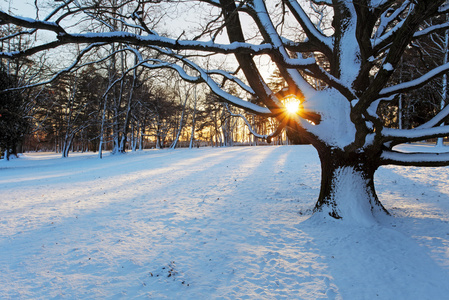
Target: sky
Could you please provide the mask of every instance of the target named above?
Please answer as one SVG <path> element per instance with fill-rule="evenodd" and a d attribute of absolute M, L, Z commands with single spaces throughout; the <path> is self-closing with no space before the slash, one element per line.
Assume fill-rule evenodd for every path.
<path fill-rule="evenodd" d="M 7 11 L 11 10 L 13 14 L 31 18 L 35 18 L 36 13 L 34 1 L 30 0 L 16 0 L 12 1 L 1 0 L 0 5 L 0 9 Z M 185 16 L 184 20 L 180 18 L 173 20 L 169 23 L 165 22 L 165 26 L 169 29 L 167 30 L 174 32 L 176 36 L 180 35 L 183 31 L 196 26 L 197 16 L 192 16 L 195 10 L 191 10 L 189 15 Z M 274 66 L 266 55 L 255 58 L 257 63 L 261 64 L 261 71 L 264 78 L 268 79 L 274 71 Z M 39 12 L 39 18 L 42 19 L 46 17 L 46 10 L 42 9 L 45 5 L 41 5 Z M 52 39 L 52 35 L 44 32 L 37 39 Z M 221 64 L 225 56 L 220 54 L 217 58 L 217 65 Z M 232 66 L 235 63 L 233 58 L 231 59 L 227 59 L 227 63 Z M 226 43 L 226 38 L 222 38 L 218 37 L 217 41 Z M 44 1 L 40 1 L 37 3 L 45 3 Z M 245 25 L 244 27 L 249 27 L 249 25 Z"/>

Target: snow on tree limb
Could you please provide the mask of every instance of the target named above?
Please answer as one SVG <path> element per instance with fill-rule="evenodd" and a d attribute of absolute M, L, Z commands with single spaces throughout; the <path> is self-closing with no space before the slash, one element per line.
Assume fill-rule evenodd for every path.
<path fill-rule="evenodd" d="M 5 12 L 0 9 L 0 25 L 8 24 L 9 23 L 28 28 L 48 30 L 54 32 L 58 34 L 61 33 L 65 33 L 65 30 L 61 26 L 54 22 L 36 20 L 34 19 L 23 17 L 18 17 L 12 16 Z"/>
<path fill-rule="evenodd" d="M 270 18 L 264 2 L 260 0 L 254 1 L 254 10 L 256 11 L 259 28 L 273 46 L 275 50 L 271 54 L 272 59 L 276 62 L 278 67 L 284 74 L 286 80 L 289 85 L 296 85 L 302 93 L 309 93 L 314 89 L 310 87 L 310 85 L 299 73 L 295 67 L 304 67 L 316 65 L 316 62 L 314 58 L 305 58 L 300 57 L 292 59 L 287 52 L 280 36 L 277 32 Z M 284 69 L 288 66 L 288 70 Z"/>
<path fill-rule="evenodd" d="M 383 165 L 394 164 L 392 165 L 413 166 L 428 166 L 432 167 L 441 166 L 449 166 L 449 152 L 439 153 L 407 153 L 395 151 L 383 151 L 381 157 L 381 164 Z"/>
<path fill-rule="evenodd" d="M 9 90 L 16 90 L 35 87 L 45 85 L 52 82 L 64 74 L 70 73 L 87 66 L 101 62 L 109 58 L 114 54 L 124 50 L 119 50 L 108 56 L 102 59 L 97 60 L 92 62 L 89 62 L 79 65 L 78 64 L 84 56 L 94 49 L 101 46 L 106 45 L 103 43 L 94 43 L 89 45 L 80 52 L 74 60 L 71 65 L 55 73 L 49 80 L 41 81 L 35 84 L 31 84 L 24 86 L 8 89 Z M 0 57 L 8 57 L 8 55 L 3 56 L 3 53 L 0 52 Z"/>
<path fill-rule="evenodd" d="M 250 123 L 244 115 L 235 113 L 232 112 L 227 105 L 225 105 L 227 110 L 231 116 L 240 118 L 244 121 L 247 126 L 247 127 L 251 134 L 257 138 L 264 140 L 266 140 L 271 137 L 275 136 L 279 134 L 278 130 L 268 135 L 262 135 L 256 132 Z"/>
<path fill-rule="evenodd" d="M 276 97 L 263 78 L 258 67 L 255 62 L 253 57 L 250 53 L 244 52 L 236 52 L 234 55 L 246 78 L 246 79 L 251 87 L 258 96 L 259 99 L 274 113 L 281 108 L 280 100 Z M 243 28 L 238 14 L 235 14 L 237 7 L 235 2 L 231 0 L 220 0 L 220 4 L 222 5 L 222 12 L 226 26 L 226 30 L 230 43 L 244 43 L 246 39 L 243 33 Z"/>
<path fill-rule="evenodd" d="M 414 35 L 415 38 L 417 38 L 430 35 L 430 34 L 435 32 L 438 31 L 445 30 L 449 28 L 449 22 L 443 22 L 445 23 L 430 26 L 424 29 L 417 31 Z"/>
<path fill-rule="evenodd" d="M 167 68 L 175 70 L 183 80 L 193 83 L 206 83 L 213 92 L 221 97 L 226 101 L 238 107 L 242 108 L 259 115 L 271 115 L 272 113 L 269 109 L 241 99 L 223 90 L 220 85 L 215 82 L 210 76 L 213 74 L 220 74 L 240 85 L 243 89 L 252 94 L 254 93 L 250 87 L 223 70 L 217 71 L 218 70 L 207 71 L 202 68 L 192 61 L 181 55 L 177 54 L 170 50 L 156 47 L 151 47 L 159 52 L 172 57 L 182 62 L 187 65 L 198 73 L 198 76 L 194 76 L 187 74 L 183 67 L 180 66 L 175 63 L 168 62 L 160 59 L 152 58 L 142 61 L 142 57 L 135 48 L 133 50 L 138 58 L 140 64 L 145 67 L 150 69 Z"/>
<path fill-rule="evenodd" d="M 386 38 L 385 33 L 391 26 L 391 23 L 395 21 L 406 9 L 410 4 L 410 1 L 404 1 L 400 7 L 398 8 L 393 12 L 389 10 L 385 10 L 380 17 L 379 25 L 377 26 L 376 31 L 374 35 L 374 40 L 378 43 Z M 394 31 L 394 27 L 393 29 L 390 28 L 389 32 Z M 379 39 L 379 42 L 377 42 L 377 39 Z M 383 38 L 380 37 L 384 36 Z"/>
<path fill-rule="evenodd" d="M 449 68 L 449 63 L 442 65 L 433 69 L 420 77 L 410 81 L 401 83 L 396 85 L 385 88 L 380 91 L 379 95 L 383 97 L 419 88 L 434 78 L 446 72 Z"/>
<path fill-rule="evenodd" d="M 439 11 L 440 12 L 438 13 L 445 14 L 449 13 L 449 3 L 447 3 L 443 5 L 439 8 L 438 12 Z"/>
<path fill-rule="evenodd" d="M 220 44 L 210 41 L 209 42 L 173 39 L 156 35 L 143 36 L 127 32 L 113 31 L 115 32 L 76 34 L 62 34 L 58 35 L 58 39 L 65 42 L 78 43 L 103 42 L 111 43 L 116 42 L 128 43 L 141 46 L 153 46 L 166 47 L 175 50 L 193 50 L 226 54 L 238 53 L 259 54 L 267 54 L 274 48 L 269 44 L 264 44 L 258 45 L 242 42 L 235 42 L 228 44 Z"/>
<path fill-rule="evenodd" d="M 183 80 L 193 83 L 203 82 L 207 84 L 211 90 L 213 92 L 224 99 L 226 102 L 230 103 L 235 106 L 241 108 L 259 115 L 264 115 L 269 116 L 273 113 L 268 109 L 247 101 L 243 100 L 224 91 L 213 79 L 209 77 L 205 71 L 201 71 L 199 77 L 188 75 L 182 67 L 176 64 L 156 59 L 148 59 L 141 65 L 150 69 L 154 69 L 167 68 L 175 70 Z M 152 62 L 151 64 L 148 62 Z"/>
<path fill-rule="evenodd" d="M 230 73 L 223 70 L 219 70 L 217 69 L 215 70 L 211 70 L 205 71 L 210 75 L 212 75 L 217 74 L 222 76 L 228 80 L 229 80 L 235 83 L 240 86 L 243 90 L 255 96 L 255 94 L 252 88 L 245 83 L 239 78 L 230 74 Z"/>
<path fill-rule="evenodd" d="M 48 43 L 23 50 L 7 52 L 0 52 L 0 57 L 5 58 L 11 59 L 30 56 L 44 51 L 57 48 L 66 44 L 60 41 L 54 41 L 49 43 Z"/>
<path fill-rule="evenodd" d="M 439 137 L 449 136 L 449 126 L 436 126 L 438 127 L 426 128 L 421 128 L 407 129 L 409 130 L 403 129 L 385 128 L 381 131 L 383 136 L 386 141 L 394 141 L 398 143 L 408 142 L 419 141 L 432 138 Z"/>
<path fill-rule="evenodd" d="M 424 129 L 433 127 L 438 125 L 444 121 L 449 115 L 449 105 L 446 105 L 437 115 L 425 123 L 417 127 L 417 129 Z"/>
<path fill-rule="evenodd" d="M 305 32 L 308 38 L 318 44 L 323 48 L 321 52 L 327 53 L 332 50 L 333 46 L 332 45 L 332 39 L 326 36 L 319 30 L 315 26 L 311 21 L 309 17 L 305 12 L 299 3 L 295 0 L 287 0 L 286 3 L 290 10 L 293 14 L 296 19 L 300 24 Z"/>
<path fill-rule="evenodd" d="M 71 34 L 66 32 L 61 26 L 54 22 L 42 21 L 21 17 L 14 17 L 0 10 L 0 25 L 9 23 L 24 27 L 47 30 L 56 33 L 60 44 L 71 43 L 85 43 L 102 42 L 111 43 L 116 42 L 131 43 L 135 45 L 146 46 L 153 46 L 168 47 L 175 50 L 194 50 L 225 54 L 234 53 L 266 54 L 273 49 L 270 44 L 255 45 L 243 42 L 236 42 L 228 44 L 219 44 L 211 41 L 207 42 L 201 41 L 193 41 L 173 39 L 156 35 L 150 35 L 144 36 L 127 32 L 117 31 L 107 32 L 89 33 L 81 34 L 83 33 Z M 21 53 L 11 53 L 10 56 L 17 56 Z M 39 51 L 46 50 L 43 44 Z M 51 45 L 58 42 L 52 42 Z"/>
<path fill-rule="evenodd" d="M 385 34 L 377 36 L 372 42 L 374 50 L 375 49 L 379 49 L 379 50 L 383 48 L 393 40 L 398 33 L 399 29 L 404 25 L 405 21 L 406 20 L 402 20 L 402 21 L 395 25 L 392 29 L 388 30 Z"/>

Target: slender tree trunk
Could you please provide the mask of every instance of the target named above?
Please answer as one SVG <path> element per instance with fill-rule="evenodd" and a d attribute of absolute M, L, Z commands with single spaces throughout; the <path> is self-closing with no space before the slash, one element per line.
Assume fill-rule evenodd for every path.
<path fill-rule="evenodd" d="M 70 146 L 69 139 L 68 135 L 66 134 L 63 144 L 62 149 L 62 157 L 64 158 L 68 157 L 69 153 Z"/>
<path fill-rule="evenodd" d="M 194 108 L 192 118 L 192 123 L 191 134 L 189 146 L 189 149 L 192 149 L 193 147 L 194 138 L 195 134 L 195 123 L 196 113 L 197 99 L 196 88 L 195 86 L 194 95 Z"/>
<path fill-rule="evenodd" d="M 251 135 L 251 145 L 253 146 L 257 146 L 257 140 L 255 136 L 251 134 L 250 137 Z M 251 123 L 253 129 L 257 130 L 255 120 L 255 115 L 252 115 L 252 125 Z"/>
<path fill-rule="evenodd" d="M 122 113 L 121 108 L 124 95 L 126 76 L 123 76 L 123 78 L 120 82 L 119 92 L 115 87 L 114 100 L 114 108 L 113 106 L 114 114 L 113 135 L 113 139 L 114 147 L 112 152 L 113 154 L 120 153 L 124 153 L 124 149 L 122 147 L 125 141 L 123 139 L 125 134 L 122 129 L 125 127 L 120 125 L 122 119 L 121 114 Z M 125 55 L 123 51 L 119 53 L 120 55 L 120 74 L 124 75 L 125 69 Z M 115 59 L 116 59 L 115 54 L 112 58 L 114 61 L 114 65 L 113 69 L 115 74 L 117 72 Z M 119 49 L 123 49 L 123 44 L 119 42 L 118 47 Z M 114 22 L 114 28 L 118 27 L 117 21 Z M 117 0 L 113 5 L 114 9 L 117 4 Z M 123 25 L 124 24 L 120 23 L 121 29 L 123 29 Z"/>
<path fill-rule="evenodd" d="M 374 223 L 375 217 L 380 214 L 389 214 L 378 199 L 374 185 L 374 174 L 377 168 L 373 154 L 369 153 L 345 153 L 339 150 L 333 149 L 324 149 L 318 152 L 321 162 L 321 186 L 319 198 L 314 209 L 316 215 L 329 216 L 338 219 L 348 220 L 349 222 L 362 223 Z"/>
<path fill-rule="evenodd" d="M 185 97 L 185 99 L 182 110 L 181 115 L 179 126 L 177 131 L 176 136 L 171 146 L 170 145 L 170 149 L 175 149 L 179 141 L 179 138 L 183 129 L 184 125 L 184 120 L 188 97 L 188 92 Z"/>
<path fill-rule="evenodd" d="M 101 160 L 102 158 L 103 145 L 104 137 L 104 127 L 106 115 L 107 105 L 107 103 L 108 99 L 107 94 L 104 99 L 103 110 L 101 124 L 100 134 L 99 149 L 99 154 L 98 156 Z"/>
<path fill-rule="evenodd" d="M 447 93 L 447 74 L 445 74 L 443 75 L 442 84 L 443 84 L 442 89 L 442 97 L 440 105 L 440 110 L 444 109 L 446 101 Z M 442 147 L 444 144 L 444 139 L 443 137 L 439 137 L 437 140 L 437 146 Z M 444 121 L 440 126 L 445 126 L 445 125 Z"/>
<path fill-rule="evenodd" d="M 143 145 L 145 130 L 145 126 L 143 125 L 140 126 L 139 144 L 139 151 L 142 151 L 143 149 Z"/>
<path fill-rule="evenodd" d="M 74 130 L 73 125 L 75 117 L 73 117 L 74 111 L 74 105 L 76 94 L 78 82 L 78 76 L 75 74 L 74 82 L 72 88 L 71 94 L 68 99 L 66 108 L 67 110 L 66 119 L 65 117 L 66 128 L 64 136 L 64 139 L 62 143 L 62 147 L 61 151 L 62 153 L 62 157 L 64 158 L 68 157 L 70 149 L 74 136 Z"/>
<path fill-rule="evenodd" d="M 440 110 L 443 110 L 445 106 L 446 102 L 447 94 L 447 73 L 443 74 L 442 83 L 442 93 L 440 105 Z M 448 62 L 449 42 L 449 32 L 447 29 L 445 32 L 444 46 L 443 51 L 444 49 L 444 59 L 443 63 L 445 64 Z M 437 139 L 437 146 L 442 147 L 444 144 L 444 139 L 445 138 L 441 137 Z M 445 125 L 444 121 L 441 125 L 441 127 Z"/>
<path fill-rule="evenodd" d="M 134 123 L 131 123 L 131 148 L 133 152 L 135 152 L 137 148 L 137 138 L 135 132 Z"/>
<path fill-rule="evenodd" d="M 157 123 L 156 140 L 156 147 L 157 149 L 161 149 L 163 148 L 162 131 L 162 127 L 159 116 L 157 118 Z"/>
<path fill-rule="evenodd" d="M 133 77 L 129 94 L 126 113 L 124 122 L 122 130 L 122 135 L 120 143 L 119 151 L 122 153 L 126 153 L 125 149 L 128 136 L 129 129 L 131 116 L 131 111 L 133 99 L 134 90 L 136 86 L 137 76 L 137 68 L 135 68 L 133 72 Z M 137 64 L 137 59 L 136 57 L 134 63 Z"/>
<path fill-rule="evenodd" d="M 121 154 L 120 143 L 120 115 L 119 117 L 122 98 L 123 88 L 123 81 L 122 79 L 120 86 L 119 92 L 114 94 L 114 106 L 113 110 L 114 112 L 113 121 L 114 119 L 113 128 L 113 140 L 114 146 L 112 153 L 116 154 L 120 152 Z"/>
<path fill-rule="evenodd" d="M 403 124 L 402 119 L 403 121 L 403 94 L 401 93 L 399 94 L 398 105 L 398 127 L 399 129 L 403 129 Z M 399 82 L 401 83 L 402 81 L 403 59 L 401 58 L 399 74 Z"/>
<path fill-rule="evenodd" d="M 72 145 L 73 137 L 68 137 L 64 142 L 63 148 L 62 151 L 62 157 L 67 158 L 69 156 L 70 148 Z M 73 153 L 73 148 L 72 151 Z"/>

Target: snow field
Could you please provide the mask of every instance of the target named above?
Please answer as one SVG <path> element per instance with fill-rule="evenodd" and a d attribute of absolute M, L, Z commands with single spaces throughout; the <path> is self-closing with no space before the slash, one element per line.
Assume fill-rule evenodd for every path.
<path fill-rule="evenodd" d="M 379 225 L 362 227 L 340 222 L 315 220 L 310 214 L 319 192 L 320 168 L 316 152 L 309 146 L 213 148 L 153 151 L 97 158 L 95 154 L 76 154 L 64 160 L 53 154 L 27 154 L 21 159 L 0 163 L 0 299 L 317 299 L 445 299 L 449 292 L 449 213 L 448 168 L 416 168 L 384 167 L 377 172 L 376 181 L 379 198 L 394 216 L 380 221 Z"/>

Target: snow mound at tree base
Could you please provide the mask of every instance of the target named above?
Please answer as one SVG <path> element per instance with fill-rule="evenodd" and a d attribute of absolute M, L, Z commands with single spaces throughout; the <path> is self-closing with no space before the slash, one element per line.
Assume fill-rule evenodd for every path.
<path fill-rule="evenodd" d="M 360 172 L 351 167 L 342 167 L 335 170 L 334 177 L 332 181 L 333 192 L 326 201 L 326 204 L 321 206 L 314 214 L 313 218 L 317 223 L 321 219 L 326 220 L 330 218 L 339 220 L 349 224 L 357 224 L 361 226 L 371 226 L 377 224 L 376 218 L 387 214 L 375 198 L 376 196 L 369 189 L 367 181 Z"/>

